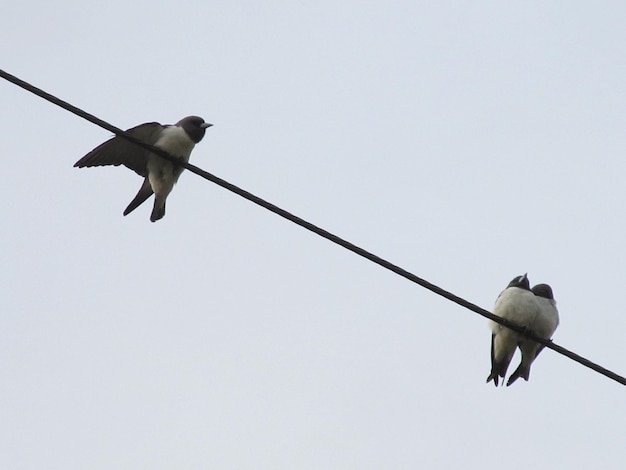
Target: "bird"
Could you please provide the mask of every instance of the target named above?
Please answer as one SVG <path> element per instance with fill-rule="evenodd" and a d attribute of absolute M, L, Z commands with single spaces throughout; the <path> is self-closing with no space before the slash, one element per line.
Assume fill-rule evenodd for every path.
<path fill-rule="evenodd" d="M 551 338 L 559 324 L 559 316 L 552 289 L 548 284 L 537 284 L 531 290 L 536 297 L 540 307 L 539 312 L 531 324 L 527 326 L 528 331 L 538 337 L 546 340 Z M 530 370 L 531 365 L 541 351 L 546 346 L 528 338 L 520 337 L 519 348 L 522 356 L 520 364 L 507 381 L 507 387 L 513 383 L 520 377 L 524 378 L 525 382 L 529 380 Z"/>
<path fill-rule="evenodd" d="M 522 327 L 527 328 L 532 325 L 540 310 L 540 305 L 535 294 L 531 291 L 527 273 L 514 278 L 500 294 L 496 300 L 493 311 L 495 315 L 508 320 Z M 509 365 L 522 337 L 520 334 L 493 321 L 489 321 L 492 332 L 491 345 L 491 372 L 486 381 L 488 383 L 493 380 L 495 386 L 498 386 L 500 378 L 504 379 Z"/>
<path fill-rule="evenodd" d="M 123 165 L 145 178 L 137 194 L 124 211 L 123 216 L 128 215 L 151 196 L 155 194 L 153 209 L 150 217 L 151 223 L 160 220 L 165 214 L 165 208 L 166 200 L 183 170 L 182 167 L 120 136 L 116 136 L 96 147 L 73 165 L 79 168 L 112 165 L 116 166 Z M 206 129 L 213 125 L 205 122 L 203 118 L 196 116 L 187 116 L 173 125 L 163 125 L 157 122 L 152 122 L 141 124 L 126 131 L 131 136 L 144 142 L 159 148 L 182 161 L 187 162 L 195 145 L 203 139 Z"/>

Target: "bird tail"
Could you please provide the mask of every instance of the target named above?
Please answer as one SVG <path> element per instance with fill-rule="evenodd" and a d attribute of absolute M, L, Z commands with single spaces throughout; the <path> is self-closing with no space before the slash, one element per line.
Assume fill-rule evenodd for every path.
<path fill-rule="evenodd" d="M 494 381 L 494 385 L 497 387 L 499 383 L 499 375 L 495 372 L 492 371 L 490 375 L 488 377 L 486 381 L 486 383 L 488 383 L 493 380 Z"/>
<path fill-rule="evenodd" d="M 514 383 L 520 377 L 527 381 L 529 380 L 531 365 L 536 358 L 541 345 L 531 340 L 526 340 L 521 342 L 519 346 L 521 353 L 521 361 L 518 367 L 509 378 L 507 382 L 507 387 Z"/>
<path fill-rule="evenodd" d="M 149 179 L 146 177 L 139 191 L 135 197 L 130 203 L 124 211 L 123 213 L 124 217 L 134 210 L 146 200 L 153 194 L 152 188 L 150 184 Z"/>
<path fill-rule="evenodd" d="M 486 384 L 493 380 L 495 386 L 499 386 L 499 378 L 505 379 L 504 378 L 515 349 L 508 351 L 504 351 L 500 346 L 500 353 L 496 353 L 497 345 L 497 338 L 495 334 L 493 334 L 491 344 L 491 362 L 492 366 L 490 375 L 487 377 Z"/>
<path fill-rule="evenodd" d="M 151 222 L 154 222 L 164 217 L 165 213 L 165 209 L 166 197 L 156 195 L 154 203 L 153 210 L 150 217 Z"/>
<path fill-rule="evenodd" d="M 522 377 L 525 381 L 529 381 L 530 368 L 530 364 L 524 364 L 524 362 L 521 362 L 517 369 L 512 373 L 507 382 L 507 387 L 513 384 L 518 378 Z"/>
<path fill-rule="evenodd" d="M 488 383 L 493 380 L 495 386 L 497 387 L 499 384 L 499 378 L 504 379 L 506 372 L 507 367 L 508 369 L 508 362 L 496 362 L 498 361 L 492 363 L 492 369 L 490 374 L 487 378 L 486 383 Z"/>

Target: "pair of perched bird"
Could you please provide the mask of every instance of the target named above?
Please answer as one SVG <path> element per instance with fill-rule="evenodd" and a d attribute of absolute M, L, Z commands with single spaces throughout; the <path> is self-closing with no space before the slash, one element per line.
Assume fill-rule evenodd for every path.
<path fill-rule="evenodd" d="M 506 288 L 498 297 L 494 306 L 493 313 L 514 323 L 540 338 L 549 340 L 559 324 L 559 316 L 551 287 L 546 284 L 537 284 L 531 290 L 527 273 L 513 279 Z M 521 361 L 518 367 L 510 376 L 507 382 L 508 387 L 520 377 L 528 382 L 531 365 L 543 348 L 543 345 L 495 322 L 491 321 L 490 326 L 492 331 L 491 348 L 491 359 L 492 367 L 491 372 L 487 379 L 487 383 L 493 380 L 495 386 L 498 386 L 500 377 L 504 380 L 508 367 L 517 348 L 521 351 Z"/>
<path fill-rule="evenodd" d="M 184 168 L 120 136 L 116 136 L 100 145 L 76 162 L 75 167 L 88 167 L 108 165 L 124 165 L 145 178 L 137 194 L 124 211 L 125 216 L 155 193 L 155 198 L 150 220 L 154 222 L 164 217 L 166 199 Z M 531 289 L 527 274 L 514 278 L 497 299 L 494 308 L 494 314 L 511 321 L 540 338 L 549 339 L 558 326 L 559 318 L 552 290 L 548 284 L 538 284 Z M 162 125 L 155 122 L 139 125 L 127 131 L 132 137 L 154 146 L 187 163 L 195 145 L 203 139 L 206 129 L 211 126 L 198 116 L 187 116 L 173 125 Z M 518 333 L 492 321 L 491 361 L 492 368 L 486 382 L 492 381 L 497 386 L 501 377 L 504 381 L 508 367 L 517 348 L 521 350 L 521 363 L 507 381 L 507 387 L 521 377 L 528 381 L 531 365 L 543 348 L 540 344 Z"/>

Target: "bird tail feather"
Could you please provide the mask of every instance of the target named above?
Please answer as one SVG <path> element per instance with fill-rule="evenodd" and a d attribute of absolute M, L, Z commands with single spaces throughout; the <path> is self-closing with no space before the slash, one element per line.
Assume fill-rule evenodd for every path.
<path fill-rule="evenodd" d="M 507 382 L 507 387 L 513 384 L 520 377 L 527 381 L 529 380 L 530 368 L 530 364 L 525 364 L 522 362 L 509 378 Z"/>
<path fill-rule="evenodd" d="M 151 222 L 154 222 L 164 217 L 165 213 L 165 207 L 166 197 L 160 197 L 156 195 L 153 210 L 150 217 Z"/>

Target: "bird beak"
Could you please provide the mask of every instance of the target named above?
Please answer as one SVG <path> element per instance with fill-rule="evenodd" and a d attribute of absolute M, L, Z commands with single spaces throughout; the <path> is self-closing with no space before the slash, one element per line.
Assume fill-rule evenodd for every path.
<path fill-rule="evenodd" d="M 213 126 L 213 124 L 207 123 L 203 123 L 199 126 L 202 128 L 206 128 L 205 129 L 209 127 Z"/>

